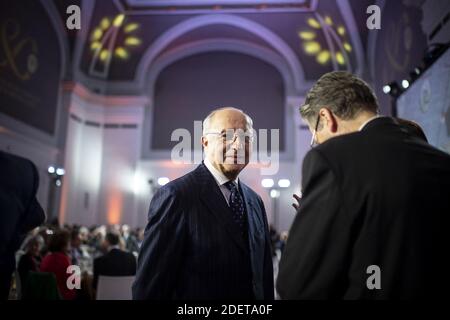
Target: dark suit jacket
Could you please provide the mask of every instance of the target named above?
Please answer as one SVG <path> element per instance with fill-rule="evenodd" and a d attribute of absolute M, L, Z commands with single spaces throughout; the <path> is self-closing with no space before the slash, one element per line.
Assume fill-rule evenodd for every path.
<path fill-rule="evenodd" d="M 304 160 L 302 185 L 303 195 L 299 210 L 291 228 L 289 236 L 280 264 L 277 289 L 283 299 L 323 299 L 334 298 L 357 299 L 375 299 L 437 297 L 446 290 L 443 266 L 448 254 L 444 233 L 448 233 L 447 217 L 450 213 L 450 155 L 444 153 L 402 130 L 392 118 L 377 118 L 368 123 L 362 131 L 334 138 L 309 151 Z M 381 290 L 368 290 L 366 283 L 374 271 L 366 272 L 370 265 L 379 265 L 381 272 Z"/>
<path fill-rule="evenodd" d="M 39 179 L 37 170 L 34 164 L 30 161 L 26 159 L 0 151 L 0 274 L 10 274 L 15 268 L 15 253 L 18 249 L 27 232 L 43 223 L 45 219 L 45 214 L 35 197 L 39 184 Z"/>
<path fill-rule="evenodd" d="M 231 212 L 214 178 L 205 165 L 201 164 L 193 171 L 161 188 L 155 195 L 150 204 L 149 219 L 139 256 L 136 280 L 133 286 L 133 299 L 273 299 L 273 273 L 267 220 L 263 203 L 260 197 L 240 181 L 240 187 L 246 206 L 248 225 L 248 241 L 241 236 L 239 228 L 233 221 Z"/>
<path fill-rule="evenodd" d="M 128 252 L 118 249 L 114 248 L 104 255 L 94 259 L 93 270 L 94 275 L 93 284 L 94 289 L 97 289 L 98 278 L 100 275 L 109 276 L 132 276 L 136 274 L 136 258 L 132 253 Z"/>

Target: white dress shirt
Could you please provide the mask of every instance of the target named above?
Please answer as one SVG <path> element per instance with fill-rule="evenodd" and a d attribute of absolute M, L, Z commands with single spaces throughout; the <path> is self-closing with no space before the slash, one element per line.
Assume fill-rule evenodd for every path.
<path fill-rule="evenodd" d="M 228 205 L 229 205 L 229 197 L 230 199 L 231 191 L 224 184 L 231 180 L 227 178 L 224 174 L 217 170 L 207 158 L 204 158 L 204 163 L 207 168 L 213 176 L 217 183 Z M 237 185 L 238 185 L 238 178 L 232 181 Z"/>

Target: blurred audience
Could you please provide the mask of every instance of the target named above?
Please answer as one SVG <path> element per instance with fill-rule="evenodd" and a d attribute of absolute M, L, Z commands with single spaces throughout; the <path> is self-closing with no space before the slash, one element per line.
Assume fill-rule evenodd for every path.
<path fill-rule="evenodd" d="M 94 289 L 97 285 L 99 275 L 118 276 L 134 275 L 136 271 L 136 260 L 143 238 L 144 229 L 140 228 L 133 229 L 126 225 L 103 225 L 90 227 L 66 224 L 61 227 L 55 218 L 51 223 L 39 226 L 29 231 L 16 254 L 17 268 L 19 279 L 16 285 L 25 286 L 29 272 L 50 272 L 55 274 L 59 291 L 62 298 L 70 300 L 74 299 L 81 300 L 94 299 L 95 294 Z M 82 273 L 80 290 L 68 290 L 66 282 L 70 274 L 66 273 L 68 265 L 78 265 Z"/>

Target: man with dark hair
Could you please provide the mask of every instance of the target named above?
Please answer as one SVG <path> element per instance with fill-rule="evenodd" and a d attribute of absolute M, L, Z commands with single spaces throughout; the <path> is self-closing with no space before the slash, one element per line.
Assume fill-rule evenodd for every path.
<path fill-rule="evenodd" d="M 34 164 L 29 160 L 10 154 L 0 151 L 0 300 L 6 300 L 9 293 L 12 273 L 15 268 L 15 253 L 19 248 L 26 235 L 26 233 L 44 222 L 45 218 L 44 212 L 37 200 L 36 195 L 39 184 L 39 179 L 38 172 Z"/>
<path fill-rule="evenodd" d="M 302 198 L 281 259 L 277 284 L 278 292 L 283 299 L 376 299 L 433 297 L 443 297 L 447 288 L 443 282 L 446 277 L 442 270 L 445 264 L 447 217 L 450 211 L 450 156 L 427 144 L 423 140 L 403 129 L 394 118 L 377 116 L 378 105 L 376 97 L 365 82 L 353 75 L 345 72 L 331 72 L 321 77 L 307 95 L 305 103 L 300 110 L 301 116 L 308 122 L 312 135 L 311 145 L 319 144 L 307 153 L 303 161 L 302 178 Z"/>
<path fill-rule="evenodd" d="M 94 275 L 93 284 L 94 289 L 97 289 L 98 278 L 100 275 L 109 276 L 131 276 L 136 274 L 136 259 L 134 255 L 120 249 L 120 236 L 117 234 L 112 232 L 108 232 L 103 243 L 104 249 L 108 252 L 104 255 L 95 259 L 93 266 L 93 271 Z"/>

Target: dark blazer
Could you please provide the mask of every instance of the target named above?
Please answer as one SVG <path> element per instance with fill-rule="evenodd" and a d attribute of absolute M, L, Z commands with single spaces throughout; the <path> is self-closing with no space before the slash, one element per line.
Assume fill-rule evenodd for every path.
<path fill-rule="evenodd" d="M 205 165 L 201 164 L 193 171 L 161 188 L 152 199 L 149 211 L 149 220 L 145 232 L 145 237 L 139 254 L 137 275 L 133 288 L 133 299 L 273 299 L 273 270 L 270 249 L 270 242 L 266 215 L 263 203 L 260 197 L 246 185 L 240 182 L 240 190 L 245 202 L 248 224 L 248 238 L 243 237 L 232 219 L 231 212 L 214 178 Z"/>
<path fill-rule="evenodd" d="M 369 122 L 361 131 L 331 139 L 308 152 L 303 162 L 302 185 L 303 195 L 299 210 L 291 228 L 289 236 L 280 264 L 277 288 L 282 299 L 326 299 L 333 298 L 356 299 L 376 299 L 438 297 L 447 289 L 443 282 L 447 281 L 443 269 L 448 254 L 447 239 L 448 228 L 447 217 L 450 213 L 450 156 L 402 130 L 392 118 L 382 117 Z M 381 290 L 368 289 L 366 281 L 374 272 L 366 270 L 372 264 L 380 267 Z"/>
<path fill-rule="evenodd" d="M 39 179 L 37 170 L 34 164 L 30 161 L 26 159 L 0 151 L 0 282 L 1 290 L 0 295 L 4 297 L 5 285 L 10 279 L 11 274 L 15 268 L 15 253 L 19 248 L 27 232 L 43 223 L 45 219 L 45 214 L 35 197 L 39 184 Z"/>
<path fill-rule="evenodd" d="M 93 282 L 93 286 L 95 290 L 97 288 L 98 278 L 100 275 L 109 276 L 132 276 L 136 274 L 136 258 L 132 253 L 128 252 L 118 249 L 114 248 L 104 255 L 94 259 L 93 268 L 94 277 Z"/>

